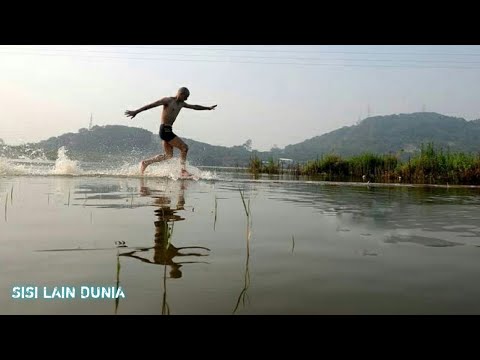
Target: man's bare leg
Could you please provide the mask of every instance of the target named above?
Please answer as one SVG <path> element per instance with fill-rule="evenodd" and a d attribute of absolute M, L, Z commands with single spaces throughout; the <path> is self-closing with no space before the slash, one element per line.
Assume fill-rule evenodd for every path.
<path fill-rule="evenodd" d="M 167 160 L 173 157 L 173 148 L 170 144 L 165 141 L 163 141 L 162 140 L 165 153 L 163 154 L 158 155 L 150 159 L 147 159 L 140 162 L 140 171 L 142 175 L 143 175 L 146 168 L 151 164 L 162 161 Z"/>
<path fill-rule="evenodd" d="M 170 145 L 179 149 L 181 154 L 180 155 L 180 161 L 182 169 L 181 170 L 181 175 L 186 177 L 190 176 L 194 176 L 186 170 L 186 162 L 187 154 L 189 149 L 187 144 L 186 144 L 177 136 L 169 142 L 169 146 Z"/>

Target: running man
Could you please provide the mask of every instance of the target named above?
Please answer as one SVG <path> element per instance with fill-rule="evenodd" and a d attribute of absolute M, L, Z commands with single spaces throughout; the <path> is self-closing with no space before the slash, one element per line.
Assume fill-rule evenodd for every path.
<path fill-rule="evenodd" d="M 126 110 L 125 115 L 133 119 L 137 114 L 143 111 L 163 105 L 159 135 L 163 142 L 164 154 L 160 154 L 152 158 L 141 161 L 140 166 L 142 176 L 146 168 L 153 163 L 169 159 L 173 157 L 173 147 L 179 148 L 181 155 L 180 161 L 182 166 L 181 177 L 188 177 L 192 175 L 186 171 L 186 160 L 188 151 L 188 147 L 173 131 L 172 127 L 180 111 L 183 107 L 195 110 L 214 110 L 217 105 L 207 107 L 199 105 L 191 105 L 184 102 L 188 99 L 190 92 L 185 86 L 178 90 L 176 97 L 165 97 L 153 103 L 134 111 Z"/>

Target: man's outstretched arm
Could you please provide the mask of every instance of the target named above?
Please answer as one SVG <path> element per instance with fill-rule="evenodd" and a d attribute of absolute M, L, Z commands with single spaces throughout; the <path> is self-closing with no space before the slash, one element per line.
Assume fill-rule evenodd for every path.
<path fill-rule="evenodd" d="M 131 117 L 132 119 L 139 113 L 143 111 L 163 105 L 166 105 L 168 101 L 168 99 L 167 98 L 163 98 L 153 103 L 147 105 L 137 110 L 132 110 L 134 111 L 127 110 L 125 113 L 125 115 Z"/>
<path fill-rule="evenodd" d="M 208 107 L 203 106 L 199 105 L 192 105 L 185 103 L 184 106 L 186 108 L 197 110 L 214 110 L 217 105 L 212 106 Z"/>

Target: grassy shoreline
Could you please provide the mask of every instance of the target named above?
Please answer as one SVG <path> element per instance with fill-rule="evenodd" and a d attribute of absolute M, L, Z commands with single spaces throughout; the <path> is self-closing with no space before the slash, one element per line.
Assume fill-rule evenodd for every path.
<path fill-rule="evenodd" d="M 291 174 L 297 176 L 312 176 L 324 181 L 358 182 L 373 183 L 422 184 L 435 185 L 480 185 L 480 154 L 469 154 L 440 149 L 436 149 L 433 143 L 421 146 L 420 152 L 406 161 L 401 161 L 399 155 L 387 154 L 380 155 L 369 153 L 364 153 L 347 159 L 335 154 L 329 154 L 302 164 L 285 164 L 277 160 L 261 161 L 257 156 L 253 156 L 250 160 L 248 171 L 253 174 Z"/>

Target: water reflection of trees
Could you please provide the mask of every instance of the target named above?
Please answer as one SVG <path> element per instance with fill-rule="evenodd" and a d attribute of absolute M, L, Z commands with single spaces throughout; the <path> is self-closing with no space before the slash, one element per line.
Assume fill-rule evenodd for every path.
<path fill-rule="evenodd" d="M 391 220 L 399 221 L 405 218 L 415 217 L 420 208 L 427 209 L 432 205 L 453 204 L 462 205 L 480 205 L 480 189 L 456 188 L 409 187 L 392 187 L 362 186 L 334 185 L 302 184 L 286 185 L 287 191 L 280 197 L 274 196 L 280 200 L 296 204 L 300 206 L 308 206 L 318 210 L 323 213 L 341 216 L 347 214 L 352 215 L 348 218 L 357 223 L 364 222 L 366 218 L 371 218 L 377 226 L 388 226 L 387 222 Z"/>

